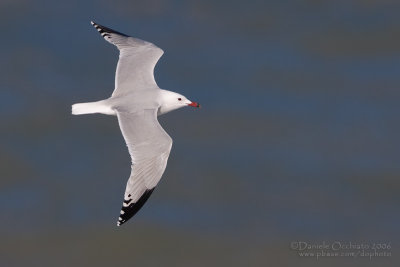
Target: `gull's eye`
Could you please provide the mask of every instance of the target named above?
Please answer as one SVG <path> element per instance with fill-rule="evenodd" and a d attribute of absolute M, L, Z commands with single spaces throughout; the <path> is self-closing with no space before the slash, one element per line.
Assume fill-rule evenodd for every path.
<path fill-rule="evenodd" d="M 183 99 L 179 98 L 177 99 L 180 101 Z"/>

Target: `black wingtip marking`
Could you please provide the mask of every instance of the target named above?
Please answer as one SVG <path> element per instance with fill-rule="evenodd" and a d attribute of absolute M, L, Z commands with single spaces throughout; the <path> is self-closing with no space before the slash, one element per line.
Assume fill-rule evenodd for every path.
<path fill-rule="evenodd" d="M 141 196 L 137 202 L 129 204 L 128 206 L 122 206 L 121 213 L 117 223 L 118 227 L 124 223 L 134 216 L 143 206 L 153 192 L 154 188 L 151 189 L 147 190 L 146 190 L 142 196 Z M 123 201 L 125 202 L 123 203 L 127 204 L 131 202 L 131 199 L 128 199 Z"/>
<path fill-rule="evenodd" d="M 130 37 L 127 35 L 122 33 L 109 28 L 96 23 L 97 22 L 91 21 L 91 23 L 100 33 L 103 37 L 105 37 L 111 33 L 118 34 L 126 37 Z"/>
<path fill-rule="evenodd" d="M 129 204 L 132 200 L 133 199 L 127 199 L 123 201 L 125 204 Z"/>

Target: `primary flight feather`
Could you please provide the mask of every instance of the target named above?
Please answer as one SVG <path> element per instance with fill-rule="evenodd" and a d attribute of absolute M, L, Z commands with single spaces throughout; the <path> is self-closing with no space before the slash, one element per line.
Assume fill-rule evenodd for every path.
<path fill-rule="evenodd" d="M 83 114 L 98 113 L 117 116 L 120 128 L 128 148 L 132 160 L 131 173 L 126 186 L 123 203 L 117 223 L 118 226 L 124 223 L 137 213 L 150 196 L 165 170 L 172 145 L 172 139 L 164 130 L 157 120 L 157 116 L 185 106 L 200 107 L 198 103 L 190 101 L 184 96 L 174 92 L 160 89 L 154 79 L 154 68 L 164 51 L 153 44 L 121 33 L 93 22 L 91 23 L 107 41 L 119 48 L 119 60 L 117 66 L 115 81 L 115 88 L 110 98 L 96 102 L 72 104 L 72 114 L 77 115 Z"/>

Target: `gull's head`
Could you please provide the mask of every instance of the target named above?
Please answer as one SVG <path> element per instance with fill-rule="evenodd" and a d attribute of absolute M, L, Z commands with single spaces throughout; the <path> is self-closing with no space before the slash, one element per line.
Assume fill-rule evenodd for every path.
<path fill-rule="evenodd" d="M 161 103 L 159 113 L 162 114 L 166 113 L 173 110 L 188 106 L 199 108 L 200 108 L 200 104 L 189 100 L 184 96 L 180 94 L 173 92 L 168 91 L 164 91 L 164 92 L 161 97 Z"/>

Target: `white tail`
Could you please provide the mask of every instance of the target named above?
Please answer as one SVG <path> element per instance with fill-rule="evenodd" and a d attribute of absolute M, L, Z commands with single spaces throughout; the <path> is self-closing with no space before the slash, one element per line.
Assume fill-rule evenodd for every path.
<path fill-rule="evenodd" d="M 108 115 L 116 115 L 115 111 L 110 108 L 109 106 L 104 103 L 104 101 L 100 101 L 96 102 L 82 103 L 73 104 L 72 107 L 72 114 L 74 115 L 89 114 L 96 113 L 100 113 Z"/>

